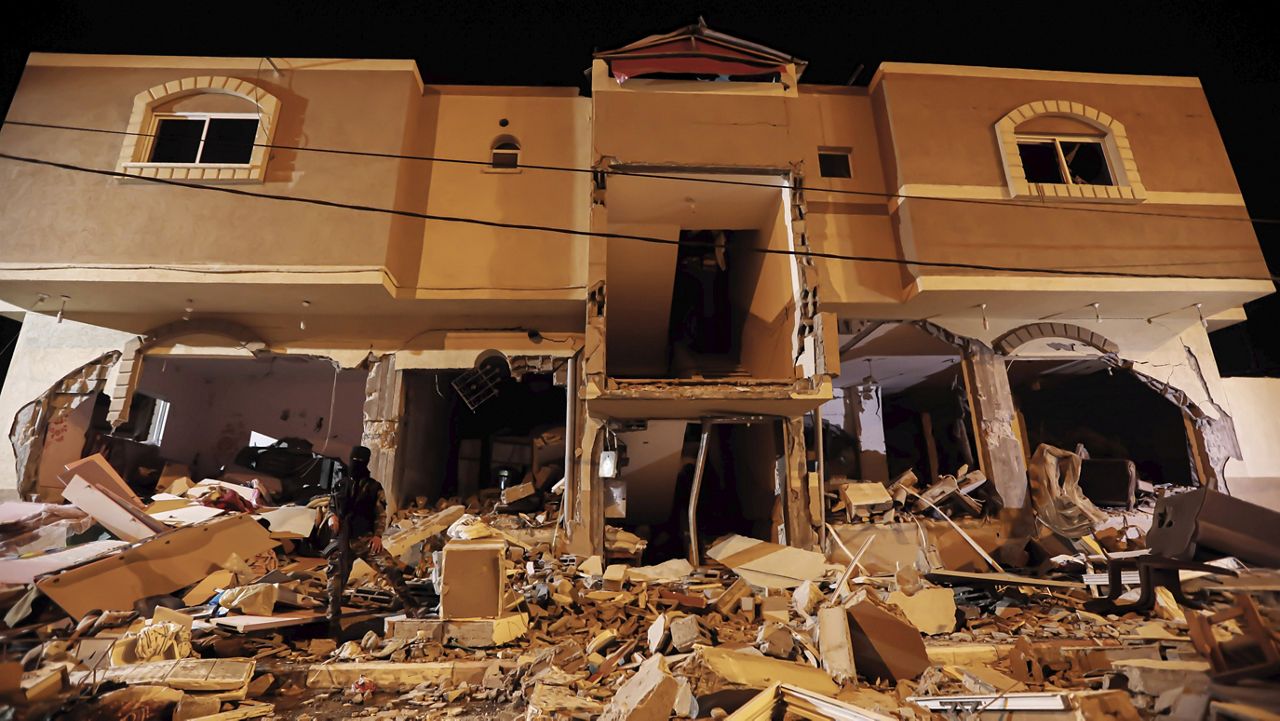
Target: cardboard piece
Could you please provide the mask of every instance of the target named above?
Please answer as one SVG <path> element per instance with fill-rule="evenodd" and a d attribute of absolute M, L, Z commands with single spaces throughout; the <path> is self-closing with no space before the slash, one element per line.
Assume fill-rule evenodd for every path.
<path fill-rule="evenodd" d="M 655 654 L 644 661 L 636 673 L 619 688 L 602 715 L 600 721 L 664 721 L 670 717 L 676 698 L 679 686 L 667 668 L 665 657 Z"/>
<path fill-rule="evenodd" d="M 109 489 L 93 485 L 77 475 L 72 477 L 62 492 L 66 499 L 92 517 L 114 535 L 122 540 L 133 542 L 152 537 L 167 529 L 163 524 L 144 513 L 140 506 L 135 506 Z"/>
<path fill-rule="evenodd" d="M 868 678 L 880 678 L 895 681 L 917 678 L 930 664 L 929 657 L 918 629 L 864 596 L 861 600 L 847 606 L 856 664 L 861 675 Z"/>
<path fill-rule="evenodd" d="M 901 609 L 911 623 L 926 635 L 933 635 L 954 632 L 956 625 L 956 606 L 954 598 L 954 592 L 947 588 L 927 588 L 919 591 L 912 595 L 908 595 L 899 590 L 892 592 L 886 600 Z"/>
<path fill-rule="evenodd" d="M 237 582 L 233 572 L 226 570 L 217 570 L 208 575 L 188 591 L 182 598 L 183 602 L 189 606 L 199 605 L 206 602 L 220 589 L 229 588 Z"/>
<path fill-rule="evenodd" d="M 177 489 L 173 488 L 180 479 L 185 479 L 189 489 L 191 472 L 189 466 L 180 463 L 166 462 L 163 467 L 162 471 L 156 485 L 156 492 L 182 494 L 187 488 Z"/>
<path fill-rule="evenodd" d="M 248 515 L 236 515 L 193 526 L 175 529 L 81 566 L 45 578 L 37 583 L 38 588 L 70 615 L 78 619 L 91 610 L 131 610 L 137 600 L 151 596 L 168 594 L 196 583 L 221 567 L 234 552 L 242 558 L 251 558 L 275 547 L 277 543 L 269 538 L 268 532 Z"/>
<path fill-rule="evenodd" d="M 256 516 L 268 521 L 271 538 L 305 538 L 311 535 L 319 519 L 319 510 L 304 506 L 284 506 L 279 508 L 265 511 Z"/>
<path fill-rule="evenodd" d="M 826 573 L 826 560 L 822 554 L 797 548 L 770 543 L 735 534 L 723 538 L 706 551 L 708 557 L 732 569 L 753 585 L 777 589 L 792 588 L 805 581 L 819 581 Z"/>
<path fill-rule="evenodd" d="M 178 507 L 157 511 L 148 506 L 148 513 L 153 519 L 170 525 L 183 526 L 202 523 L 225 513 L 223 509 L 188 502 Z"/>
<path fill-rule="evenodd" d="M 441 574 L 441 618 L 446 619 L 475 618 L 497 618 L 504 610 L 503 603 L 506 593 L 506 543 L 500 539 L 450 540 L 443 548 Z"/>
<path fill-rule="evenodd" d="M 835 534 L 845 547 L 854 552 L 866 545 L 866 549 L 859 560 L 859 565 L 870 575 L 892 575 L 900 568 L 911 566 L 923 572 L 929 570 L 931 566 L 927 551 L 928 545 L 916 523 L 867 524 L 840 524 L 832 527 Z M 832 563 L 848 564 L 852 558 L 836 543 L 831 556 Z"/>
<path fill-rule="evenodd" d="M 822 607 L 817 612 L 817 631 L 822 667 L 838 683 L 843 684 L 856 678 L 856 663 L 853 651 L 853 645 L 847 612 L 842 606 Z"/>
<path fill-rule="evenodd" d="M 97 453 L 66 465 L 57 476 L 64 486 L 69 484 L 75 476 L 79 476 L 89 484 L 98 488 L 106 488 L 131 505 L 141 509 L 145 504 L 100 453 Z"/>

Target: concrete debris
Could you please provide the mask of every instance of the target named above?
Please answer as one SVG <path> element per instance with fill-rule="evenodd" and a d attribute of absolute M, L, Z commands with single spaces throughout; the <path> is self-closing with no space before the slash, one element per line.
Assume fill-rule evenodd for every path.
<path fill-rule="evenodd" d="M 1142 497 L 1134 509 L 1104 511 L 1080 502 L 1071 488 L 1071 456 L 1044 451 L 1033 497 L 1044 532 L 1024 538 L 1026 562 L 1001 569 L 990 558 L 1009 558 L 1013 522 L 996 513 L 984 474 L 963 467 L 928 484 L 909 471 L 892 484 L 833 481 L 815 510 L 826 515 L 825 553 L 736 534 L 705 539 L 706 564 L 647 551 L 652 529 L 606 528 L 602 554 L 566 554 L 557 495 L 540 476 L 464 499 L 414 503 L 392 515 L 381 544 L 403 569 L 418 608 L 406 608 L 377 569 L 357 564 L 329 634 L 325 634 L 328 569 L 322 551 L 328 539 L 325 501 L 263 508 L 260 489 L 191 482 L 184 467 L 165 468 L 167 492 L 133 503 L 103 461 L 85 459 L 70 478 L 68 504 L 0 504 L 0 548 L 27 548 L 44 528 L 55 542 L 0 565 L 0 595 L 10 616 L 27 623 L 4 633 L 9 653 L 0 664 L 0 698 L 25 707 L 68 702 L 103 681 L 125 687 L 97 699 L 126 715 L 137 708 L 178 720 L 347 715 L 442 718 L 471 711 L 511 719 L 809 718 L 926 721 L 932 712 L 1062 712 L 1081 719 L 1198 718 L 1209 712 L 1211 685 L 1274 683 L 1280 674 L 1274 603 L 1280 573 L 1235 560 L 1264 558 L 1275 549 L 1245 549 L 1217 520 L 1175 524 L 1198 549 L 1230 545 L 1235 556 L 1184 572 L 1185 592 L 1204 609 L 1185 608 L 1166 587 L 1156 589 L 1150 609 L 1115 616 L 1089 611 L 1086 605 L 1111 591 L 1108 571 L 1143 556 L 1154 499 Z M 74 544 L 58 524 L 96 524 L 120 540 Z M 225 493 L 246 502 L 217 508 L 213 518 L 183 493 Z M 1119 574 L 1120 593 L 1137 593 L 1137 572 Z"/>

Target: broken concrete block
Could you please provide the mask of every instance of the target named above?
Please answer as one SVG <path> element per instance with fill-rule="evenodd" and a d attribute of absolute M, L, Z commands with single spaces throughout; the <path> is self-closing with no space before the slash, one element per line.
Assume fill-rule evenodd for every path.
<path fill-rule="evenodd" d="M 810 616 L 825 597 L 816 583 L 809 581 L 804 581 L 792 592 L 792 599 L 793 605 L 797 612 L 803 616 Z"/>
<path fill-rule="evenodd" d="M 818 608 L 817 615 L 817 633 L 822 665 L 836 683 L 843 684 L 856 678 L 856 666 L 847 611 L 842 606 Z"/>
<path fill-rule="evenodd" d="M 751 586 L 744 580 L 739 578 L 718 596 L 714 602 L 714 608 L 723 615 L 729 616 L 740 609 L 740 600 L 752 594 Z"/>
<path fill-rule="evenodd" d="M 850 621 L 850 629 L 857 668 L 864 677 L 885 679 L 893 681 L 916 678 L 931 665 L 919 630 L 863 594 L 861 598 L 847 605 Z"/>
<path fill-rule="evenodd" d="M 956 607 L 953 590 L 947 588 L 928 588 L 911 595 L 896 590 L 888 596 L 887 601 L 901 609 L 909 621 L 923 633 L 933 635 L 954 632 L 956 624 Z"/>
<path fill-rule="evenodd" d="M 795 649 L 795 643 L 790 630 L 785 625 L 769 622 L 761 626 L 757 634 L 756 645 L 765 655 L 783 659 L 790 659 Z"/>
<path fill-rule="evenodd" d="M 669 638 L 668 617 L 664 614 L 659 614 L 654 620 L 650 626 L 646 634 L 648 643 L 648 647 L 651 654 L 657 654 L 663 650 Z"/>
<path fill-rule="evenodd" d="M 506 557 L 506 543 L 500 540 L 478 539 L 474 540 L 454 540 L 447 542 L 442 553 L 441 576 L 441 617 L 445 619 L 468 618 L 497 618 L 502 612 L 506 589 L 505 561 Z"/>
<path fill-rule="evenodd" d="M 690 662 L 683 667 L 682 674 L 688 678 L 695 697 L 701 697 L 718 691 L 734 689 L 763 689 L 775 683 L 786 683 L 819 693 L 833 695 L 840 690 L 825 671 L 803 664 L 766 657 L 755 653 L 741 652 L 721 648 L 698 646 Z"/>
<path fill-rule="evenodd" d="M 692 650 L 694 644 L 701 639 L 702 631 L 696 616 L 681 616 L 670 621 L 670 631 L 672 648 L 682 653 Z"/>
<path fill-rule="evenodd" d="M 626 577 L 627 567 L 623 564 L 610 564 L 605 569 L 603 576 L 603 589 L 613 591 L 622 591 Z"/>
<path fill-rule="evenodd" d="M 598 577 L 603 576 L 603 561 L 601 557 L 597 555 L 593 555 L 584 560 L 578 567 L 578 573 L 589 578 Z"/>
<path fill-rule="evenodd" d="M 679 687 L 675 679 L 668 671 L 664 656 L 654 655 L 642 663 L 638 671 L 621 686 L 601 717 L 601 721 L 663 721 L 669 718 L 674 708 Z"/>

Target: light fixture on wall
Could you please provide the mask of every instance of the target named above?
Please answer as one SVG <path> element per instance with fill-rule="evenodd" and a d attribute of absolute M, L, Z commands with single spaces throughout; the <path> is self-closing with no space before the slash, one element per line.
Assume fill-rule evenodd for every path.
<path fill-rule="evenodd" d="M 49 299 L 49 294 L 41 292 L 37 294 L 35 302 L 32 307 L 33 310 Z"/>
<path fill-rule="evenodd" d="M 1200 323 L 1205 330 L 1208 330 L 1208 326 L 1207 321 L 1203 315 L 1202 310 L 1202 303 L 1198 302 L 1194 304 Z"/>
<path fill-rule="evenodd" d="M 868 372 L 862 381 L 854 386 L 864 397 L 869 394 L 873 394 L 879 389 L 880 385 L 874 376 L 871 358 L 865 358 L 868 365 Z"/>
<path fill-rule="evenodd" d="M 989 330 L 990 328 L 989 321 L 986 313 L 987 307 L 987 303 L 982 303 L 978 306 L 981 312 L 982 324 L 984 330 Z"/>
<path fill-rule="evenodd" d="M 184 307 L 184 313 L 182 316 L 182 321 L 190 321 L 191 315 L 194 311 L 194 300 L 189 298 L 188 298 Z"/>
<path fill-rule="evenodd" d="M 71 297 L 67 295 L 61 295 L 61 304 L 56 316 L 56 322 L 60 324 L 63 320 L 66 306 Z"/>
<path fill-rule="evenodd" d="M 1093 308 L 1095 315 L 1095 323 L 1101 323 L 1102 319 L 1100 315 L 1100 303 L 1096 302 L 1088 304 Z"/>
<path fill-rule="evenodd" d="M 304 316 L 300 321 L 299 326 L 299 330 L 306 330 L 306 321 Z M 302 300 L 302 307 L 304 311 L 309 308 L 311 304 L 309 300 Z"/>

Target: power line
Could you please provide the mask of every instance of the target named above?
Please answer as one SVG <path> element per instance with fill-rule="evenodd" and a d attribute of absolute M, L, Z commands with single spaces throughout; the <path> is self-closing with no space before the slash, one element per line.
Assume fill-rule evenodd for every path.
<path fill-rule="evenodd" d="M 562 235 L 636 241 L 664 245 L 714 247 L 712 242 L 685 241 L 633 234 L 593 231 L 535 224 L 515 223 L 468 217 L 443 215 L 391 208 L 385 208 L 312 198 L 259 193 L 230 187 L 206 185 L 176 180 L 132 175 L 112 170 L 100 169 L 0 152 L 0 158 L 64 170 L 159 184 L 230 195 L 297 203 L 321 207 L 387 214 L 424 220 L 465 224 L 499 228 L 553 233 Z M 970 270 L 1072 276 L 1187 279 L 1196 280 L 1278 280 L 1275 276 L 1246 277 L 1175 274 L 1149 274 L 1102 270 L 1075 270 L 1063 268 L 1021 267 L 959 262 L 925 261 L 873 256 L 861 256 L 822 252 L 749 247 L 749 251 L 765 254 L 860 262 Z M 85 267 L 80 265 L 45 266 L 46 270 Z"/>
<path fill-rule="evenodd" d="M 1168 213 L 1112 208 L 1109 203 L 1075 200 L 1069 205 L 1051 205 L 1042 201 L 1015 199 L 1006 200 L 950 197 L 815 187 L 804 185 L 800 188 L 807 193 L 815 192 L 866 197 L 888 200 L 919 200 L 1005 207 L 1032 208 L 1143 217 L 1244 222 L 1266 225 L 1280 225 L 1280 218 L 1256 218 L 1249 216 L 1230 216 Z M 600 174 L 650 179 L 776 189 L 778 185 L 761 182 L 634 171 L 520 163 L 519 167 L 524 169 L 582 174 Z M 270 149 L 361 157 L 432 162 L 490 167 L 491 161 L 383 152 L 254 142 L 251 146 Z M 36 128 L 148 138 L 155 138 L 158 134 L 38 122 L 3 120 L 3 124 Z M 204 143 L 245 145 L 234 141 L 206 141 Z"/>

